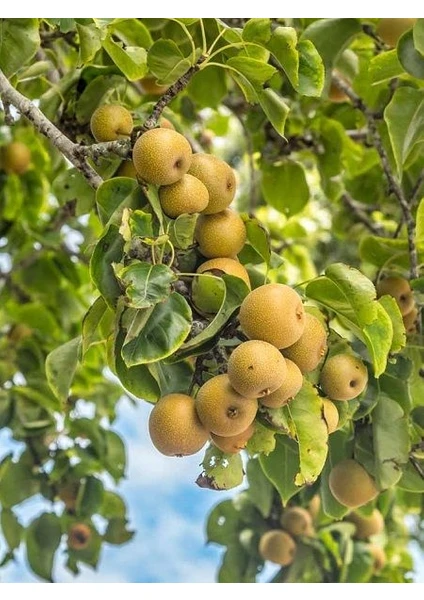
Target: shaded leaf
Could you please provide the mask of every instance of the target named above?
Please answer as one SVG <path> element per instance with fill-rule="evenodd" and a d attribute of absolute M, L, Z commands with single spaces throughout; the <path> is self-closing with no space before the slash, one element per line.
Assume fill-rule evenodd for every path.
<path fill-rule="evenodd" d="M 59 546 L 62 534 L 60 522 L 58 516 L 52 513 L 43 513 L 42 515 L 31 522 L 26 531 L 27 559 L 30 566 L 36 575 L 47 581 L 52 582 L 52 573 L 55 555 L 56 551 Z"/>
<path fill-rule="evenodd" d="M 75 373 L 80 353 L 81 339 L 82 338 L 78 337 L 60 346 L 51 352 L 46 359 L 46 371 L 47 379 L 52 390 L 58 399 L 64 403 L 68 399 L 69 392 Z"/>
<path fill-rule="evenodd" d="M 171 284 L 176 278 L 175 274 L 168 266 L 161 264 L 153 265 L 149 263 L 136 262 L 116 272 L 125 289 L 129 307 L 141 309 L 153 306 L 165 300 L 170 296 L 171 290 Z"/>
<path fill-rule="evenodd" d="M 39 27 L 39 20 L 34 18 L 26 18 L 20 19 L 16 18 L 8 19 L 2 18 L 0 21 L 0 67 L 6 77 L 11 77 L 34 56 L 40 44 Z"/>
<path fill-rule="evenodd" d="M 244 476 L 243 465 L 240 454 L 226 454 L 211 444 L 207 449 L 203 460 L 201 464 L 203 469 L 196 482 L 199 487 L 217 490 L 231 489 L 241 484 Z"/>
<path fill-rule="evenodd" d="M 262 172 L 262 190 L 265 200 L 272 206 L 288 217 L 290 217 L 300 212 L 308 202 L 310 194 L 303 167 L 298 163 L 288 161 L 283 163 L 274 165 L 264 165 Z"/>
<path fill-rule="evenodd" d="M 277 489 L 283 501 L 285 507 L 288 502 L 293 496 L 299 492 L 301 488 L 295 485 L 295 480 L 299 467 L 299 453 L 297 443 L 283 435 L 278 435 L 276 438 L 276 447 L 274 451 L 267 456 L 261 455 L 259 461 L 266 476 Z"/>

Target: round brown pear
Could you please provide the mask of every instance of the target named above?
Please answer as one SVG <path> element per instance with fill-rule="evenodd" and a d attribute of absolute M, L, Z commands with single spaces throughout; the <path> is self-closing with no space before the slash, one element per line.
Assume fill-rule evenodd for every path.
<path fill-rule="evenodd" d="M 336 103 L 340 103 L 349 102 L 349 98 L 332 80 L 328 93 L 328 98 L 331 102 Z"/>
<path fill-rule="evenodd" d="M 257 400 L 253 398 L 246 398 L 237 393 L 230 384 L 228 375 L 222 374 L 214 377 L 209 380 L 200 388 L 196 400 L 196 408 L 200 419 L 206 429 L 219 436 L 226 437 L 235 436 L 245 431 L 253 422 L 255 418 L 258 406 Z"/>
<path fill-rule="evenodd" d="M 403 316 L 403 321 L 405 329 L 407 334 L 411 334 L 416 332 L 417 329 L 418 309 L 414 306 L 410 312 Z"/>
<path fill-rule="evenodd" d="M 159 121 L 159 127 L 164 128 L 175 130 L 175 127 L 172 122 L 168 119 L 164 117 L 161 117 Z"/>
<path fill-rule="evenodd" d="M 148 95 L 161 96 L 167 91 L 168 87 L 167 85 L 162 85 L 158 84 L 156 78 L 151 76 L 149 76 L 139 80 L 139 82 L 143 92 Z"/>
<path fill-rule="evenodd" d="M 248 398 L 259 398 L 267 395 L 275 391 L 281 386 L 285 379 L 287 374 L 287 368 L 284 358 L 275 346 L 260 340 L 251 340 L 242 343 L 234 349 L 228 361 L 228 377 L 233 388 L 240 394 Z"/>
<path fill-rule="evenodd" d="M 384 529 L 384 518 L 378 509 L 374 509 L 372 515 L 368 517 L 354 512 L 347 516 L 346 520 L 353 523 L 356 527 L 355 537 L 362 540 L 365 540 L 374 535 L 380 534 Z"/>
<path fill-rule="evenodd" d="M 226 209 L 230 204 L 234 197 L 236 189 L 236 182 L 234 172 L 228 164 L 215 156 L 209 154 L 200 153 L 192 155 L 193 157 L 189 172 L 203 182 L 207 188 L 209 193 L 209 205 L 203 210 L 204 214 L 213 214 L 218 213 Z"/>
<path fill-rule="evenodd" d="M 309 313 L 305 313 L 305 325 L 303 333 L 300 337 L 294 344 L 283 350 L 284 356 L 296 363 L 302 373 L 307 373 L 314 370 L 318 365 L 325 355 L 327 350 L 327 332 L 319 319 Z"/>
<path fill-rule="evenodd" d="M 1 149 L 1 166 L 7 174 L 11 174 L 22 175 L 29 169 L 31 160 L 31 153 L 29 148 L 24 143 L 17 141 L 8 144 Z"/>
<path fill-rule="evenodd" d="M 239 452 L 246 447 L 247 443 L 254 433 L 255 429 L 254 423 L 252 423 L 246 430 L 234 436 L 226 437 L 218 436 L 212 433 L 211 438 L 215 446 L 217 446 L 222 452 L 227 453 L 234 454 Z"/>
<path fill-rule="evenodd" d="M 182 456 L 195 454 L 204 446 L 209 436 L 209 432 L 200 421 L 195 408 L 195 399 L 185 394 L 174 393 L 163 396 L 152 409 L 149 420 L 149 431 L 152 442 L 159 452 L 167 456 Z"/>
<path fill-rule="evenodd" d="M 190 166 L 192 157 L 192 150 L 190 145 L 186 138 L 179 133 L 171 129 L 157 127 L 142 134 L 137 140 L 133 149 L 133 162 L 139 177 L 146 182 L 155 185 L 170 185 L 181 179 L 187 172 Z"/>
<path fill-rule="evenodd" d="M 189 174 L 185 174 L 180 180 L 170 185 L 163 186 L 159 188 L 159 199 L 163 212 L 169 217 L 173 219 L 183 214 L 192 214 L 200 212 L 207 206 L 209 198 L 208 191 L 201 181 Z"/>
<path fill-rule="evenodd" d="M 313 531 L 313 522 L 310 513 L 304 508 L 295 506 L 285 509 L 281 518 L 281 524 L 284 529 L 293 536 L 308 535 Z"/>
<path fill-rule="evenodd" d="M 320 385 L 325 394 L 332 400 L 346 401 L 355 398 L 361 394 L 367 385 L 368 379 L 368 372 L 364 363 L 358 358 L 349 354 L 338 354 L 328 358 L 322 369 L 320 376 Z"/>
<path fill-rule="evenodd" d="M 243 221 L 239 215 L 230 209 L 226 209 L 221 213 L 208 215 L 202 214 L 198 218 L 195 230 L 195 238 L 199 245 L 199 250 L 203 256 L 208 258 L 229 257 L 234 258 L 243 247 L 246 240 L 246 229 Z"/>
<path fill-rule="evenodd" d="M 321 499 L 319 495 L 320 494 L 315 494 L 311 499 L 308 505 L 307 509 L 311 516 L 313 520 L 316 520 L 319 514 L 321 506 Z"/>
<path fill-rule="evenodd" d="M 329 486 L 331 492 L 338 502 L 347 507 L 352 508 L 357 508 L 366 504 L 378 495 L 378 491 L 372 478 L 360 463 L 352 459 L 345 459 L 336 464 L 332 469 L 329 476 Z"/>
<path fill-rule="evenodd" d="M 413 294 L 408 280 L 401 277 L 393 276 L 383 278 L 377 283 L 376 288 L 378 297 L 389 295 L 395 298 L 403 317 L 412 310 L 415 304 Z"/>
<path fill-rule="evenodd" d="M 383 569 L 386 563 L 387 559 L 384 549 L 379 546 L 375 544 L 369 544 L 368 549 L 373 559 L 373 569 L 374 573 L 377 573 Z"/>
<path fill-rule="evenodd" d="M 130 112 L 124 106 L 109 104 L 111 105 L 103 105 L 97 108 L 92 115 L 90 122 L 90 126 L 93 137 L 99 142 L 104 142 L 113 141 L 126 138 L 131 135 L 133 128 L 133 120 Z"/>
<path fill-rule="evenodd" d="M 328 430 L 328 434 L 330 434 L 337 430 L 339 422 L 339 413 L 337 408 L 334 403 L 327 399 L 323 399 L 323 413 L 324 419 L 327 425 Z"/>
<path fill-rule="evenodd" d="M 269 408 L 278 408 L 285 405 L 295 397 L 302 387 L 303 383 L 303 377 L 301 372 L 296 364 L 290 360 L 286 358 L 285 361 L 287 372 L 286 378 L 281 386 L 274 392 L 260 399 L 261 404 Z"/>
<path fill-rule="evenodd" d="M 396 46 L 399 39 L 406 31 L 412 28 L 417 20 L 416 18 L 381 18 L 377 26 L 376 32 L 383 40 L 387 44 L 392 47 Z"/>
<path fill-rule="evenodd" d="M 261 536 L 259 544 L 259 553 L 264 560 L 268 560 L 276 564 L 283 566 L 288 566 L 293 562 L 296 551 L 296 544 L 292 537 L 287 533 L 278 529 L 273 530 L 269 530 Z"/>
<path fill-rule="evenodd" d="M 282 284 L 267 284 L 257 288 L 248 294 L 241 305 L 239 316 L 241 330 L 251 339 L 256 339 L 265 341 L 280 349 L 286 348 L 294 344 L 301 336 L 305 327 L 305 313 L 300 296 L 289 286 Z"/>
<path fill-rule="evenodd" d="M 76 523 L 69 528 L 68 535 L 68 545 L 70 549 L 75 550 L 84 550 L 88 546 L 90 542 L 92 537 L 92 533 L 91 528 L 87 525 L 83 523 Z"/>

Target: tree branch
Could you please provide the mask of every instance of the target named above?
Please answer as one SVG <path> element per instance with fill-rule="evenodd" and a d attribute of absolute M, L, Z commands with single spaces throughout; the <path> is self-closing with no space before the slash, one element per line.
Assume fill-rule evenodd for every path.
<path fill-rule="evenodd" d="M 400 206 L 407 229 L 407 236 L 410 261 L 410 271 L 411 279 L 418 279 L 418 261 L 417 250 L 415 244 L 415 224 L 412 213 L 411 207 L 406 198 L 402 189 L 396 179 L 392 171 L 388 155 L 385 149 L 378 129 L 375 115 L 366 105 L 360 97 L 356 94 L 345 80 L 333 74 L 333 81 L 350 99 L 354 107 L 360 110 L 366 117 L 371 138 L 379 155 L 383 170 L 389 185 L 389 191 L 394 194 Z"/>
<path fill-rule="evenodd" d="M 153 108 L 151 113 L 144 123 L 140 126 L 133 129 L 132 139 L 133 143 L 137 138 L 138 134 L 157 127 L 157 123 L 164 110 L 179 93 L 184 90 L 195 73 L 199 70 L 200 66 L 205 60 L 205 56 L 200 56 L 196 63 L 191 67 L 173 84 L 169 88 L 161 98 L 156 103 Z"/>
<path fill-rule="evenodd" d="M 383 231 L 381 225 L 373 223 L 370 219 L 366 213 L 356 201 L 346 192 L 342 196 L 342 200 L 347 207 L 352 211 L 357 220 L 363 224 L 373 233 L 377 235 L 382 235 Z"/>
<path fill-rule="evenodd" d="M 40 110 L 33 103 L 14 88 L 0 69 L 0 95 L 4 102 L 8 103 L 14 106 L 30 121 L 39 132 L 50 140 L 61 152 L 83 175 L 94 189 L 98 188 L 103 180 L 85 160 L 79 156 L 79 147 L 66 137 L 54 124 L 50 122 Z"/>

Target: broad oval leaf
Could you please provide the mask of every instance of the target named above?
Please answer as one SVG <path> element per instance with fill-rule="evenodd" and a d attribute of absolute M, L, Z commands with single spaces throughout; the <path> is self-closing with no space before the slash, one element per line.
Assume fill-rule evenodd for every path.
<path fill-rule="evenodd" d="M 299 492 L 301 488 L 295 484 L 295 479 L 299 469 L 299 454 L 298 445 L 294 441 L 283 435 L 276 435 L 276 447 L 274 451 L 267 456 L 262 455 L 258 458 L 265 474 L 278 491 L 285 507 L 292 497 Z"/>
<path fill-rule="evenodd" d="M 52 390 L 56 396 L 61 402 L 65 403 L 68 397 L 70 388 L 74 377 L 80 354 L 81 338 L 78 337 L 60 346 L 51 352 L 46 359 L 46 373 L 48 382 Z"/>
<path fill-rule="evenodd" d="M 105 181 L 97 188 L 96 197 L 96 201 L 98 208 L 101 221 L 104 226 L 109 223 L 112 218 L 114 224 L 119 225 L 121 222 L 122 215 L 124 208 L 141 208 L 143 198 L 141 190 L 136 180 L 125 177 L 115 177 Z"/>
<path fill-rule="evenodd" d="M 129 81 L 135 81 L 143 77 L 148 72 L 147 63 L 147 54 L 146 49 L 135 46 L 128 46 L 123 43 L 114 41 L 111 35 L 108 35 L 103 42 L 103 47 L 115 64 L 122 72 Z"/>
<path fill-rule="evenodd" d="M 7 77 L 11 77 L 34 56 L 40 46 L 39 25 L 39 19 L 31 18 L 25 18 L 21 19 L 15 18 L 0 19 L 0 68 Z"/>
<path fill-rule="evenodd" d="M 244 473 L 242 460 L 240 454 L 226 454 L 211 444 L 207 449 L 201 465 L 204 469 L 197 479 L 196 482 L 199 487 L 217 490 L 227 490 L 239 486 L 243 481 Z"/>
<path fill-rule="evenodd" d="M 36 575 L 49 582 L 53 582 L 52 573 L 55 555 L 60 543 L 62 532 L 60 521 L 58 515 L 51 513 L 43 513 L 42 515 L 31 522 L 26 532 L 27 558 L 30 566 Z"/>
<path fill-rule="evenodd" d="M 280 136 L 284 137 L 285 123 L 290 110 L 288 106 L 284 101 L 275 91 L 270 88 L 259 91 L 258 96 L 259 102 L 265 114 L 274 128 Z"/>
<path fill-rule="evenodd" d="M 176 278 L 175 274 L 168 266 L 161 264 L 153 265 L 149 263 L 136 262 L 126 267 L 125 267 L 117 273 L 118 278 L 122 283 L 125 288 L 125 292 L 128 306 L 138 309 L 147 308 L 165 300 L 171 294 L 171 284 Z"/>
<path fill-rule="evenodd" d="M 158 39 L 151 47 L 148 52 L 147 59 L 147 63 L 150 71 L 158 80 L 159 84 L 165 85 L 174 83 L 180 77 L 192 66 L 191 59 L 185 58 L 180 49 L 174 41 L 167 39 Z"/>
<path fill-rule="evenodd" d="M 263 169 L 262 184 L 262 190 L 265 200 L 272 206 L 286 216 L 290 217 L 302 211 L 308 202 L 310 195 L 309 187 L 306 181 L 305 172 L 303 168 L 299 163 L 288 161 L 281 164 L 273 165 L 264 165 Z"/>
<path fill-rule="evenodd" d="M 414 44 L 414 37 L 413 32 L 411 29 L 401 36 L 397 46 L 397 53 L 399 61 L 407 73 L 418 79 L 424 79 L 424 57 L 416 48 Z"/>
<path fill-rule="evenodd" d="M 114 308 L 121 293 L 121 289 L 114 274 L 112 263 L 117 263 L 121 261 L 123 255 L 124 245 L 124 240 L 120 233 L 117 225 L 110 224 L 98 242 L 93 252 L 90 263 L 90 271 L 93 281 L 110 307 Z"/>

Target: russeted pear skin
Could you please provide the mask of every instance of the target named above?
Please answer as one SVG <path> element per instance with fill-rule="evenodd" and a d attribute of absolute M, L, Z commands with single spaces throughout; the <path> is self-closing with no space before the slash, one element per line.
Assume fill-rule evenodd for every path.
<path fill-rule="evenodd" d="M 259 553 L 264 560 L 268 560 L 276 564 L 283 566 L 287 566 L 291 564 L 295 558 L 296 548 L 296 543 L 289 534 L 279 529 L 269 530 L 261 536 L 259 544 Z"/>
<path fill-rule="evenodd" d="M 374 509 L 370 517 L 363 516 L 357 513 L 353 512 L 345 519 L 350 522 L 351 522 L 356 526 L 355 537 L 361 540 L 365 540 L 374 535 L 380 534 L 384 529 L 384 518 L 378 509 Z"/>
<path fill-rule="evenodd" d="M 327 348 L 327 333 L 324 327 L 318 318 L 309 313 L 305 313 L 305 327 L 301 336 L 294 344 L 283 350 L 284 356 L 296 363 L 302 373 L 307 373 L 313 371 L 318 365 L 326 354 Z"/>
<path fill-rule="evenodd" d="M 395 276 L 390 276 L 382 279 L 377 283 L 376 288 L 378 297 L 389 295 L 395 298 L 403 317 L 413 309 L 415 302 L 409 281 L 401 277 Z"/>
<path fill-rule="evenodd" d="M 383 39 L 383 41 L 391 47 L 395 47 L 399 39 L 405 32 L 413 27 L 417 19 L 413 18 L 381 18 L 378 23 L 376 31 L 377 35 Z"/>
<path fill-rule="evenodd" d="M 129 137 L 133 129 L 133 120 L 130 112 L 124 106 L 110 104 L 108 105 L 103 105 L 97 108 L 92 115 L 90 122 L 90 126 L 93 137 L 99 142 L 107 142 Z"/>
<path fill-rule="evenodd" d="M 169 217 L 173 219 L 183 214 L 192 214 L 200 212 L 207 206 L 209 198 L 208 191 L 201 181 L 191 175 L 185 174 L 181 179 L 170 185 L 159 187 L 159 199 L 163 212 Z"/>
<path fill-rule="evenodd" d="M 403 320 L 404 326 L 407 334 L 415 333 L 418 315 L 418 309 L 414 306 L 411 311 L 404 315 Z"/>
<path fill-rule="evenodd" d="M 357 508 L 364 505 L 376 497 L 378 494 L 374 481 L 361 464 L 352 459 L 345 459 L 336 464 L 332 469 L 329 476 L 329 483 L 330 491 L 339 503 L 349 508 Z"/>
<path fill-rule="evenodd" d="M 224 258 L 218 258 L 207 260 L 198 267 L 197 274 L 210 272 L 214 275 L 218 275 L 219 272 L 237 277 L 243 280 L 250 290 L 250 281 L 248 273 L 244 266 L 237 260 L 223 257 Z"/>
<path fill-rule="evenodd" d="M 173 393 L 164 396 L 158 401 L 151 411 L 149 421 L 149 431 L 152 442 L 158 451 L 167 456 L 182 456 L 195 454 L 204 446 L 209 436 L 209 432 L 204 427 L 200 421 L 195 409 L 195 400 L 186 394 Z"/>
<path fill-rule="evenodd" d="M 237 393 L 230 384 L 228 375 L 222 374 L 214 377 L 207 381 L 200 389 L 197 395 L 196 402 L 196 409 L 200 419 L 205 428 L 216 435 L 224 437 L 229 437 L 237 435 L 246 430 L 253 422 L 255 418 L 258 406 L 257 400 L 253 398 L 246 398 Z"/>
<path fill-rule="evenodd" d="M 294 344 L 301 336 L 305 327 L 305 311 L 300 296 L 288 285 L 275 283 L 263 285 L 250 292 L 243 301 L 240 309 L 239 318 L 242 331 L 251 339 L 263 340 L 280 349 L 286 348 Z"/>
<path fill-rule="evenodd" d="M 285 359 L 287 374 L 283 384 L 274 392 L 260 399 L 261 404 L 269 408 L 278 408 L 285 405 L 295 397 L 302 387 L 303 383 L 303 377 L 301 372 L 295 363 L 288 359 Z"/>
<path fill-rule="evenodd" d="M 284 358 L 275 346 L 260 340 L 251 340 L 242 343 L 234 349 L 228 361 L 228 366 L 227 370 L 230 383 L 235 390 L 240 394 L 248 398 L 259 398 L 267 395 L 275 391 L 281 386 L 285 379 L 287 374 L 287 368 Z"/>
<path fill-rule="evenodd" d="M 14 141 L 1 148 L 1 166 L 7 174 L 23 175 L 28 169 L 31 161 L 31 152 L 27 145 L 18 141 Z"/>
<path fill-rule="evenodd" d="M 281 524 L 284 529 L 293 536 L 308 535 L 313 529 L 313 522 L 310 514 L 306 509 L 296 506 L 285 509 L 281 518 Z"/>
<path fill-rule="evenodd" d="M 375 544 L 369 544 L 368 549 L 373 559 L 373 567 L 374 573 L 377 573 L 383 569 L 386 563 L 387 559 L 384 549 L 379 546 Z"/>
<path fill-rule="evenodd" d="M 324 419 L 327 425 L 328 434 L 330 434 L 337 430 L 338 425 L 339 421 L 339 413 L 337 408 L 334 403 L 327 399 L 323 399 L 323 413 Z"/>
<path fill-rule="evenodd" d="M 325 394 L 332 400 L 346 401 L 355 398 L 360 395 L 367 385 L 368 379 L 368 372 L 364 363 L 358 358 L 349 354 L 338 354 L 328 358 L 322 369 L 320 376 L 320 385 Z"/>
<path fill-rule="evenodd" d="M 68 544 L 69 548 L 76 551 L 85 549 L 89 544 L 92 537 L 92 533 L 90 528 L 87 524 L 83 523 L 74 523 L 70 528 L 68 532 Z"/>
<path fill-rule="evenodd" d="M 204 214 L 213 214 L 218 213 L 226 209 L 230 204 L 234 197 L 236 189 L 236 182 L 233 169 L 225 162 L 215 156 L 209 154 L 200 153 L 192 155 L 193 157 L 189 172 L 203 182 L 207 188 L 209 193 L 209 205 L 203 210 Z"/>
<path fill-rule="evenodd" d="M 230 209 L 226 209 L 220 213 L 208 215 L 201 214 L 197 221 L 195 231 L 195 238 L 199 245 L 199 250 L 205 258 L 233 257 L 238 254 L 243 247 L 247 236 L 244 222 L 238 214 Z"/>
<path fill-rule="evenodd" d="M 237 453 L 241 450 L 246 447 L 247 443 L 252 436 L 255 430 L 254 422 L 246 430 L 237 435 L 228 437 L 217 436 L 217 435 L 212 433 L 211 438 L 215 446 L 217 446 L 222 452 L 227 453 L 233 454 Z"/>
<path fill-rule="evenodd" d="M 176 182 L 186 174 L 190 166 L 192 157 L 192 150 L 190 144 L 184 136 L 174 130 L 160 127 L 148 131 L 142 134 L 137 140 L 133 149 L 133 162 L 139 177 L 146 182 L 155 185 L 170 185 Z"/>

